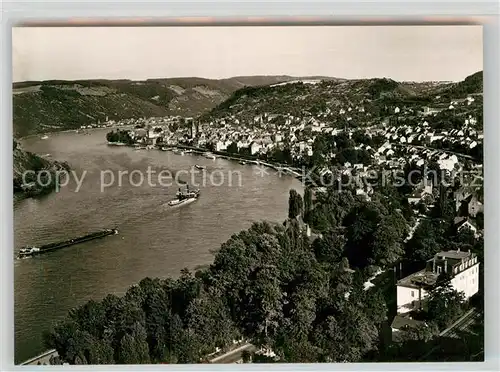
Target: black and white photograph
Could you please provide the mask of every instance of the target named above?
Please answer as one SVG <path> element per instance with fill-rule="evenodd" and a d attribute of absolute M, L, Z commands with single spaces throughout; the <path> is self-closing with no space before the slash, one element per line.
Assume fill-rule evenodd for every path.
<path fill-rule="evenodd" d="M 12 28 L 13 235 L 14 313 L 14 363 L 20 365 L 331 363 L 430 362 L 481 362 L 484 356 L 483 29 L 482 25 L 217 26 L 209 24 L 168 26 L 101 26 L 83 22 L 65 27 L 17 26 Z"/>

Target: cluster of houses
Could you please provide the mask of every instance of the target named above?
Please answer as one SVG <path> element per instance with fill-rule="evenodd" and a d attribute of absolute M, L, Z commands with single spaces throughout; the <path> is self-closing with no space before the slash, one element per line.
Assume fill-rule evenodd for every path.
<path fill-rule="evenodd" d="M 288 148 L 295 158 L 313 156 L 313 144 L 317 134 L 326 133 L 335 135 L 341 132 L 354 133 L 356 127 L 362 127 L 366 134 L 370 136 L 376 135 L 385 137 L 387 143 L 378 149 L 369 149 L 373 154 L 374 162 L 380 164 L 390 160 L 395 152 L 394 147 L 403 145 L 422 146 L 432 146 L 433 142 L 446 140 L 452 143 L 457 143 L 467 148 L 473 148 L 483 141 L 483 132 L 477 129 L 478 118 L 471 114 L 459 116 L 463 122 L 462 128 L 449 130 L 435 130 L 429 125 L 430 117 L 446 109 L 467 108 L 476 104 L 474 96 L 470 95 L 466 98 L 449 102 L 449 106 L 439 107 L 425 107 L 420 111 L 406 107 L 392 107 L 387 118 L 379 121 L 367 113 L 362 105 L 348 105 L 338 108 L 338 121 L 333 122 L 328 119 L 331 109 L 313 115 L 307 112 L 300 116 L 289 114 L 262 113 L 249 118 L 233 114 L 203 122 L 197 119 L 174 116 L 162 118 L 147 118 L 123 120 L 116 124 L 142 126 L 133 130 L 133 135 L 138 142 L 154 145 L 158 142 L 175 145 L 180 142 L 187 142 L 196 147 L 205 147 L 209 145 L 216 151 L 225 151 L 236 143 L 237 150 L 252 155 L 266 154 L 276 148 Z M 406 118 L 418 118 L 418 125 L 399 125 L 399 118 L 403 123 Z M 442 162 L 445 167 L 452 167 L 456 159 L 448 161 L 443 157 Z M 418 151 L 414 151 L 412 160 L 420 161 Z M 398 125 L 389 125 L 396 120 Z M 363 121 L 362 125 L 353 121 Z M 105 125 L 110 125 L 108 120 Z"/>

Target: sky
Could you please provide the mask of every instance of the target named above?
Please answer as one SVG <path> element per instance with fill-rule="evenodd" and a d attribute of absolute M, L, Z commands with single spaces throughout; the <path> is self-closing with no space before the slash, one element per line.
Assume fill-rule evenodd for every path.
<path fill-rule="evenodd" d="M 187 77 L 222 78 L 253 75 L 328 76 L 343 78 L 364 78 L 385 77 L 400 81 L 458 81 L 473 73 L 483 69 L 483 49 L 482 26 L 282 26 L 266 27 L 243 27 L 13 27 L 12 32 L 13 61 L 13 82 L 33 80 L 121 79 L 142 80 L 149 78 Z"/>

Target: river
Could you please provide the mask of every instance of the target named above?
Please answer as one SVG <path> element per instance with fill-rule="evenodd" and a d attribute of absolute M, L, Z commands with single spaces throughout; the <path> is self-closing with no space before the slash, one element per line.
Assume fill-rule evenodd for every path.
<path fill-rule="evenodd" d="M 108 130 L 92 130 L 88 135 L 67 132 L 54 134 L 44 141 L 37 137 L 27 138 L 21 141 L 23 148 L 41 155 L 50 153 L 52 159 L 68 162 L 79 179 L 85 174 L 81 188 L 76 192 L 77 182 L 71 177 L 68 185 L 59 191 L 37 199 L 25 199 L 14 203 L 14 257 L 21 246 L 33 244 L 42 244 L 83 235 L 88 232 L 115 226 L 120 230 L 119 234 L 28 259 L 14 261 L 15 292 L 15 362 L 19 363 L 43 351 L 42 334 L 56 322 L 64 318 L 68 310 L 91 299 L 101 299 L 109 293 L 122 294 L 133 284 L 146 277 L 160 277 L 177 276 L 182 268 L 192 269 L 213 261 L 213 250 L 235 233 L 250 226 L 255 221 L 266 220 L 280 223 L 286 218 L 289 189 L 303 190 L 300 182 L 292 177 L 277 177 L 271 169 L 268 176 L 259 175 L 257 167 L 222 159 L 210 160 L 198 155 L 182 155 L 154 150 L 137 151 L 127 147 L 109 147 L 104 136 Z M 189 171 L 195 164 L 206 165 L 205 185 L 201 183 L 201 173 L 195 177 L 201 191 L 200 199 L 191 204 L 172 208 L 165 205 L 175 194 L 178 186 L 162 187 L 154 175 L 140 185 L 140 176 L 129 178 L 123 175 L 121 184 L 117 182 L 102 191 L 101 173 L 106 170 L 105 183 L 110 183 L 111 173 L 117 181 L 120 171 L 145 171 L 149 168 L 157 172 L 167 170 L 172 172 Z M 191 175 L 179 177 L 190 183 Z"/>

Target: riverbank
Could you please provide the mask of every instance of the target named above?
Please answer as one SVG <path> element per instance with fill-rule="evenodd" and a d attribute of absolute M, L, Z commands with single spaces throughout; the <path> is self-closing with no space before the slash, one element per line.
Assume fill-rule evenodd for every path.
<path fill-rule="evenodd" d="M 278 175 L 283 175 L 288 174 L 303 182 L 309 182 L 305 176 L 302 169 L 296 168 L 286 164 L 272 163 L 259 159 L 255 156 L 249 156 L 219 151 L 212 151 L 208 149 L 179 144 L 175 145 L 166 145 L 153 147 L 149 150 L 161 150 L 161 148 L 187 150 L 183 153 L 187 154 L 194 153 L 198 155 L 201 155 L 209 153 L 219 158 L 237 161 L 248 163 L 253 165 L 269 167 L 277 171 Z M 130 145 L 124 144 L 120 144 L 121 146 L 125 146 L 133 148 L 137 146 L 137 144 Z M 108 142 L 108 145 L 112 146 L 116 146 L 116 143 L 112 143 Z"/>
<path fill-rule="evenodd" d="M 39 138 L 46 135 L 48 136 L 67 133 L 83 134 L 85 133 L 79 133 L 79 131 L 92 132 L 99 130 L 123 128 L 129 128 L 133 125 L 112 125 L 114 126 L 97 127 L 93 128 L 77 129 L 69 129 L 50 131 L 46 131 L 38 133 L 20 137 L 15 138 L 16 140 L 21 141 L 30 139 L 35 138 Z"/>
<path fill-rule="evenodd" d="M 61 171 L 70 171 L 70 166 L 67 162 L 52 161 L 31 152 L 25 150 L 14 140 L 13 157 L 13 184 L 14 200 L 18 201 L 24 197 L 30 197 L 42 195 L 52 192 L 57 186 L 55 175 Z"/>

